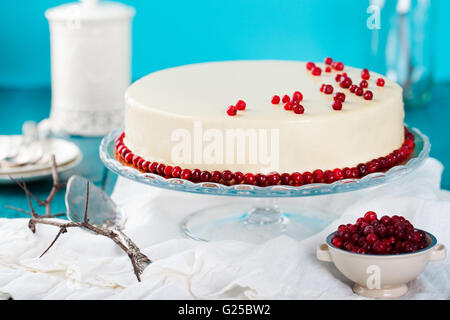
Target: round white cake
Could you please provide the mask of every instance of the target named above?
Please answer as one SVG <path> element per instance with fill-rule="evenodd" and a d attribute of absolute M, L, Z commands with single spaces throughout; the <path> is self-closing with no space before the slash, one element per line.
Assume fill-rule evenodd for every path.
<path fill-rule="evenodd" d="M 322 68 L 321 76 L 314 76 L 304 62 L 284 61 L 233 61 L 195 64 L 154 72 L 133 83 L 125 93 L 125 133 L 124 144 L 136 155 L 146 160 L 191 169 L 264 173 L 272 171 L 289 173 L 350 167 L 387 155 L 401 147 L 404 140 L 404 112 L 401 86 L 371 71 L 367 89 L 373 92 L 373 100 L 367 100 L 339 86 L 335 79 L 336 75 L 345 72 L 356 84 L 360 84 L 362 70 L 346 66 L 342 71 L 324 72 L 326 65 L 315 63 Z M 302 92 L 304 113 L 300 114 L 285 110 L 284 103 L 275 104 L 271 102 L 273 96 L 291 95 L 296 91 Z M 344 92 L 346 97 L 341 110 L 332 109 L 333 95 L 337 92 Z M 227 114 L 227 108 L 239 100 L 245 101 L 247 107 L 233 116 Z M 320 90 L 323 83 L 333 85 L 334 93 L 326 94 Z M 377 86 L 376 81 L 379 77 L 385 80 L 384 86 Z"/>

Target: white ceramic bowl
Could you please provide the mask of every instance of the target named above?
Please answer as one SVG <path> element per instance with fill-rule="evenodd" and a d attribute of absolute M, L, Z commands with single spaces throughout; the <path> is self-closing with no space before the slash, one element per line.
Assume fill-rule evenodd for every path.
<path fill-rule="evenodd" d="M 432 234 L 425 232 L 428 242 L 428 247 L 413 253 L 390 255 L 359 254 L 347 251 L 336 247 L 332 245 L 331 241 L 336 232 L 334 232 L 327 237 L 327 242 L 318 247 L 316 253 L 317 258 L 322 261 L 333 262 L 338 270 L 348 278 L 354 282 L 353 291 L 360 295 L 373 298 L 395 298 L 404 295 L 408 290 L 407 283 L 417 277 L 425 268 L 429 261 L 443 260 L 446 256 L 446 247 L 442 244 L 438 244 L 435 237 Z"/>

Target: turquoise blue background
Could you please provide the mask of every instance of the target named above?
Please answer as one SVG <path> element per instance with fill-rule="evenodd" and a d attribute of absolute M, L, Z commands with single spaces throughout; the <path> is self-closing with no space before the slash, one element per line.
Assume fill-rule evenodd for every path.
<path fill-rule="evenodd" d="M 125 0 L 121 2 L 134 6 L 137 12 L 134 22 L 133 41 L 133 79 L 158 69 L 195 62 L 218 60 L 271 58 L 309 60 L 321 60 L 328 55 L 356 66 L 366 66 L 370 33 L 366 26 L 368 0 L 194 0 L 190 1 L 182 0 Z M 0 0 L 0 86 L 14 87 L 47 86 L 50 82 L 50 61 L 48 24 L 44 16 L 45 9 L 67 2 L 59 0 Z M 450 80 L 450 65 L 447 54 L 450 50 L 448 15 L 450 11 L 450 0 L 431 0 L 434 10 L 433 24 L 434 54 L 434 73 L 437 81 Z M 381 27 L 386 28 L 387 20 L 381 15 Z"/>
<path fill-rule="evenodd" d="M 278 59 L 321 60 L 326 56 L 331 56 L 353 66 L 366 67 L 369 60 L 370 31 L 366 26 L 368 0 L 165 0 L 122 0 L 136 8 L 137 14 L 133 23 L 133 79 L 163 68 L 203 61 L 238 59 Z M 0 0 L 0 134 L 20 134 L 22 123 L 26 120 L 40 121 L 48 116 L 51 102 L 50 75 L 50 48 L 48 23 L 44 16 L 45 9 L 68 2 L 61 0 Z M 450 0 L 431 0 L 433 7 L 432 28 L 434 72 L 436 83 L 432 99 L 428 105 L 420 109 L 406 109 L 406 121 L 409 125 L 419 128 L 430 137 L 432 144 L 431 155 L 441 161 L 447 168 L 450 164 L 449 120 L 450 116 L 450 65 L 449 61 L 450 43 L 448 16 L 450 9 Z M 88 177 L 91 181 L 110 192 L 114 186 L 115 176 L 105 170 L 98 157 L 99 138 L 87 140 L 72 136 L 71 140 L 83 150 L 84 160 L 75 173 Z M 17 186 L 0 185 L 0 217 L 21 217 L 25 215 L 3 207 L 7 205 L 27 208 L 26 198 Z M 52 182 L 48 179 L 29 184 L 30 190 L 40 198 L 45 198 Z M 63 193 L 59 193 L 52 205 L 54 212 L 65 211 Z M 450 170 L 445 168 L 441 185 L 444 189 L 450 189 Z M 387 20 L 382 12 L 381 19 L 382 33 L 387 30 Z M 385 0 L 392 8 L 394 0 Z"/>

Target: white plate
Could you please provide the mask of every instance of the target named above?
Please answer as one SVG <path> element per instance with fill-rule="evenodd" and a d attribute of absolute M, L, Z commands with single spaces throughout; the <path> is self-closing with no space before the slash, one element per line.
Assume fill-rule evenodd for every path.
<path fill-rule="evenodd" d="M 51 169 L 50 155 L 54 153 L 56 160 L 57 166 L 61 167 L 74 161 L 78 157 L 80 156 L 81 152 L 77 145 L 68 141 L 60 139 L 49 139 L 44 142 L 48 156 L 37 163 L 36 164 L 10 168 L 0 168 L 0 176 L 16 175 L 19 174 L 24 175 L 33 174 L 39 171 L 47 171 Z M 0 136 L 0 159 L 2 155 L 9 150 L 16 147 L 21 143 L 22 136 Z M 38 142 L 37 142 L 30 146 L 30 150 L 34 147 L 38 147 Z M 39 153 L 39 149 L 36 148 Z"/>
<path fill-rule="evenodd" d="M 51 166 L 46 169 L 40 170 L 24 173 L 17 173 L 6 175 L 0 175 L 0 185 L 9 184 L 15 183 L 9 178 L 11 177 L 17 180 L 28 182 L 34 181 L 51 176 L 52 172 L 51 171 Z M 74 160 L 65 164 L 58 166 L 57 169 L 58 173 L 64 172 L 77 166 L 83 158 L 81 152 Z"/>

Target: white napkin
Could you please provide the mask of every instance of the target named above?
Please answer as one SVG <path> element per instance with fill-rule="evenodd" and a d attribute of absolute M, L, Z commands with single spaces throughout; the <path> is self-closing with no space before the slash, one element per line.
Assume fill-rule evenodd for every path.
<path fill-rule="evenodd" d="M 448 245 L 450 241 L 450 201 L 440 200 L 440 179 L 443 167 L 436 159 L 430 159 L 416 172 L 398 181 L 380 187 L 337 195 L 289 199 L 284 201 L 335 212 L 336 220 L 322 232 L 302 241 L 298 241 L 284 236 L 257 245 L 234 241 L 203 243 L 184 238 L 179 230 L 180 221 L 189 213 L 213 204 L 234 202 L 243 200 L 221 197 L 197 195 L 157 189 L 119 178 L 112 198 L 124 208 L 129 217 L 124 230 L 154 262 L 143 272 L 141 284 L 137 282 L 128 257 L 109 239 L 82 230 L 74 229 L 63 235 L 43 258 L 38 258 L 59 231 L 54 227 L 38 225 L 36 235 L 28 231 L 26 219 L 0 219 L 0 292 L 7 292 L 17 299 L 229 299 L 363 299 L 352 292 L 350 281 L 344 278 L 332 264 L 317 261 L 314 250 L 339 224 L 353 222 L 367 210 L 373 210 L 381 214 L 398 214 L 407 217 L 416 226 L 435 234 L 440 242 Z M 410 284 L 405 299 L 450 299 L 450 261 L 431 262 L 422 274 Z"/>

